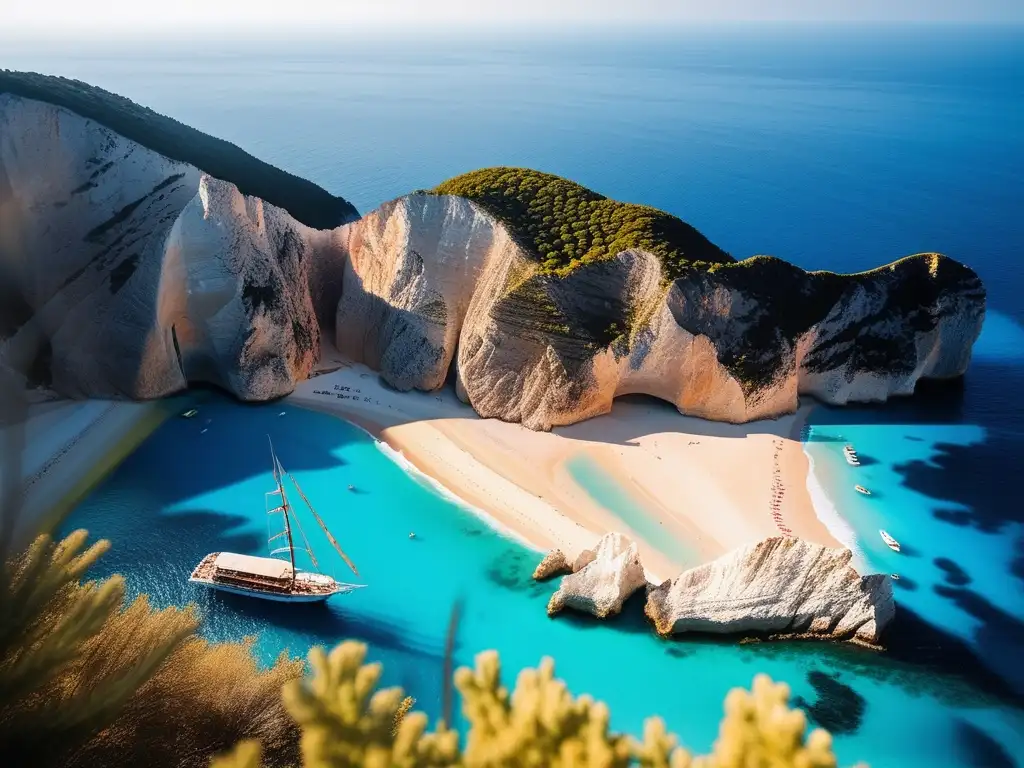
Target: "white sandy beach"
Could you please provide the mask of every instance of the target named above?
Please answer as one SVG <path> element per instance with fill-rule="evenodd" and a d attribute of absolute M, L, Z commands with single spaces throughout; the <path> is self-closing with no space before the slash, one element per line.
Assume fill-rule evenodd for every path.
<path fill-rule="evenodd" d="M 495 526 L 541 550 L 559 546 L 571 554 L 591 545 L 605 532 L 617 529 L 637 541 L 651 580 L 673 576 L 684 568 L 709 561 L 733 548 L 784 532 L 830 546 L 841 546 L 817 518 L 807 487 L 808 463 L 797 437 L 808 409 L 778 420 L 733 426 L 679 415 L 671 406 L 652 399 L 630 398 L 617 402 L 611 414 L 548 433 L 535 432 L 514 424 L 477 417 L 470 407 L 458 401 L 450 387 L 436 393 L 398 392 L 386 387 L 369 368 L 335 359 L 323 365 L 338 368 L 303 383 L 287 400 L 293 404 L 325 411 L 349 420 L 381 438 L 425 474 L 486 515 Z M 571 468 L 581 462 L 618 485 L 645 516 L 683 546 L 670 548 L 656 535 L 643 535 L 592 497 L 574 478 Z"/>
<path fill-rule="evenodd" d="M 25 426 L 25 445 L 22 455 L 22 504 L 12 532 L 16 543 L 24 543 L 38 532 L 49 527 L 133 450 L 163 419 L 168 411 L 166 404 L 158 402 L 137 403 L 125 402 L 56 400 L 30 405 Z"/>
<path fill-rule="evenodd" d="M 616 403 L 613 413 L 545 434 L 493 419 L 481 419 L 448 388 L 435 393 L 397 392 L 383 385 L 377 374 L 364 366 L 328 358 L 324 366 L 338 368 L 301 384 L 287 402 L 327 412 L 355 423 L 380 438 L 418 469 L 484 516 L 496 528 L 541 551 L 558 546 L 572 555 L 614 529 L 637 540 L 650 578 L 655 581 L 716 557 L 735 547 L 784 532 L 830 546 L 841 546 L 816 516 L 808 489 L 808 462 L 796 437 L 808 409 L 782 419 L 737 426 L 680 416 L 670 405 L 651 399 L 626 398 Z M 144 439 L 173 409 L 165 403 L 87 402 L 56 401 L 30 406 L 22 473 L 24 497 L 15 535 L 20 542 L 57 519 Z M 577 481 L 579 465 L 619 491 L 631 509 L 608 509 Z"/>

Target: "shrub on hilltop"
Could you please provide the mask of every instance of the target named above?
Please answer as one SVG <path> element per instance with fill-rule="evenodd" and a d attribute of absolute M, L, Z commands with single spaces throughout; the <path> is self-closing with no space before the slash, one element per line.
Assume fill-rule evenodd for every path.
<path fill-rule="evenodd" d="M 640 249 L 653 253 L 661 259 L 668 277 L 673 278 L 681 267 L 690 261 L 731 262 L 732 258 L 692 227 L 676 217 L 652 207 L 614 201 L 565 178 L 524 168 L 496 167 L 474 171 L 455 177 L 435 187 L 431 193 L 458 196 L 472 200 L 505 224 L 520 243 L 538 258 L 544 271 L 564 275 L 583 264 L 610 258 L 628 249 Z"/>

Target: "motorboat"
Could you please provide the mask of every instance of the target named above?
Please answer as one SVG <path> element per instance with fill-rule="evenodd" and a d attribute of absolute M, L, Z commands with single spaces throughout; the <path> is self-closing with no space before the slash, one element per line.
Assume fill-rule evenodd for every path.
<path fill-rule="evenodd" d="M 854 466 L 859 466 L 860 464 L 859 458 L 852 444 L 849 444 L 843 447 L 843 455 L 849 465 Z"/>
<path fill-rule="evenodd" d="M 901 548 L 899 542 L 894 539 L 888 532 L 881 528 L 879 531 L 881 537 L 889 548 L 896 552 L 900 552 Z"/>
<path fill-rule="evenodd" d="M 859 485 L 855 485 L 854 487 L 856 491 L 864 495 L 868 496 L 872 495 L 871 491 L 863 486 Z"/>
<path fill-rule="evenodd" d="M 184 418 L 192 418 L 198 414 L 198 408 L 192 408 L 185 411 L 180 415 Z"/>

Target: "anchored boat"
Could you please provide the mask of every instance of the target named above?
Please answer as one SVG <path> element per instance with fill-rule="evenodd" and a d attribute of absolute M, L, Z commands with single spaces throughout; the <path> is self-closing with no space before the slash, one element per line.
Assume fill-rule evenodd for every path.
<path fill-rule="evenodd" d="M 849 465 L 853 466 L 860 466 L 859 458 L 853 446 L 848 444 L 843 449 L 843 455 Z"/>
<path fill-rule="evenodd" d="M 270 551 L 270 557 L 262 557 L 226 552 L 216 552 L 206 555 L 193 571 L 189 581 L 218 590 L 275 601 L 288 602 L 312 602 L 323 601 L 335 594 L 345 594 L 366 586 L 340 582 L 323 573 L 298 570 L 295 563 L 295 547 L 292 530 L 294 526 L 303 542 L 314 568 L 319 570 L 319 565 L 285 493 L 284 477 L 287 476 L 336 551 L 357 577 L 357 570 L 314 509 L 293 476 L 285 472 L 270 443 L 276 489 L 265 494 L 268 515 L 281 514 L 284 529 L 268 538 L 268 546 L 283 537 L 287 544 Z M 273 556 L 285 552 L 289 555 L 287 560 Z"/>
<path fill-rule="evenodd" d="M 855 485 L 854 487 L 856 491 L 864 495 L 871 496 L 871 491 L 860 485 Z"/>
<path fill-rule="evenodd" d="M 881 528 L 879 531 L 881 537 L 888 547 L 896 552 L 900 552 L 900 544 L 890 534 Z"/>

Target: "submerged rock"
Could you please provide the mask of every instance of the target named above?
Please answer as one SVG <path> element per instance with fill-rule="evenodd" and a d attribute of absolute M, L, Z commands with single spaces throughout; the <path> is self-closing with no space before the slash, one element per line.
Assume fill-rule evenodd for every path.
<path fill-rule="evenodd" d="M 833 549 L 792 538 L 776 537 L 734 551 L 710 563 L 691 569 L 649 591 L 645 612 L 663 636 L 687 632 L 754 633 L 816 636 L 837 639 L 849 639 L 875 644 L 896 613 L 890 577 L 878 574 L 861 577 L 850 564 L 853 553 L 846 549 Z"/>
<path fill-rule="evenodd" d="M 591 560 L 574 573 L 564 576 L 558 589 L 550 598 L 547 608 L 548 615 L 552 616 L 567 607 L 603 618 L 619 613 L 625 601 L 639 589 L 647 584 L 636 544 L 621 534 L 613 532 L 603 536 L 592 552 L 593 556 Z"/>

